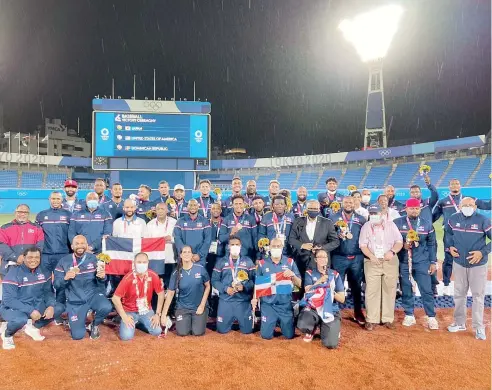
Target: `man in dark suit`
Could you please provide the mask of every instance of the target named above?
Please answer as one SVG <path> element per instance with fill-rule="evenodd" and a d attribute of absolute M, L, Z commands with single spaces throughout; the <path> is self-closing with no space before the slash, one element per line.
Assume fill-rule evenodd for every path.
<path fill-rule="evenodd" d="M 288 241 L 294 251 L 294 258 L 303 279 L 306 269 L 311 269 L 315 266 L 314 255 L 317 249 L 324 249 L 328 254 L 339 246 L 339 239 L 334 226 L 333 222 L 325 218 L 320 215 L 320 205 L 318 201 L 314 200 L 310 200 L 307 205 L 307 216 L 298 218 L 293 223 L 289 236 Z"/>

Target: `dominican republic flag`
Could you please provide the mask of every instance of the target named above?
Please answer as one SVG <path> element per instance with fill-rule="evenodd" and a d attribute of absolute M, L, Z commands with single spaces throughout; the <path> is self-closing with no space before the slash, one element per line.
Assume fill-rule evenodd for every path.
<path fill-rule="evenodd" d="M 299 302 L 299 307 L 306 306 L 315 310 L 321 318 L 323 322 L 328 323 L 334 321 L 333 308 L 333 304 L 335 285 L 335 280 L 332 274 L 329 282 L 322 284 L 318 285 L 305 294 L 304 298 Z"/>
<path fill-rule="evenodd" d="M 140 238 L 136 239 L 128 238 L 119 238 L 110 236 L 102 241 L 102 252 L 106 254 L 111 258 L 111 262 L 106 265 L 105 272 L 110 275 L 125 275 L 131 271 L 135 254 L 141 252 L 145 252 L 149 258 L 149 268 L 159 274 L 163 274 L 166 242 L 164 237 L 158 238 Z"/>
<path fill-rule="evenodd" d="M 282 271 L 277 273 L 264 276 L 257 276 L 255 281 L 256 295 L 257 298 L 280 294 L 282 295 L 291 294 L 293 290 L 292 282 L 290 277 L 284 277 Z"/>

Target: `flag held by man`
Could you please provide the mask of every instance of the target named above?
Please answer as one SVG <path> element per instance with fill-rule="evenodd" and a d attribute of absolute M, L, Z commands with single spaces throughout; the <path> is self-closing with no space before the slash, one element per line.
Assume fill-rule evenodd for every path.
<path fill-rule="evenodd" d="M 157 261 L 162 262 L 165 258 L 165 250 L 166 242 L 164 237 L 156 238 L 120 238 L 110 236 L 103 240 L 102 247 L 102 252 L 106 254 L 111 258 L 111 262 L 105 268 L 106 274 L 113 275 L 124 275 L 131 271 L 135 253 L 144 252 L 148 255 L 150 263 L 150 268 L 152 268 L 152 263 Z"/>
<path fill-rule="evenodd" d="M 293 286 L 292 281 L 290 277 L 285 277 L 281 271 L 277 273 L 263 276 L 257 276 L 255 283 L 256 297 L 259 298 L 279 294 L 291 294 L 293 290 Z"/>

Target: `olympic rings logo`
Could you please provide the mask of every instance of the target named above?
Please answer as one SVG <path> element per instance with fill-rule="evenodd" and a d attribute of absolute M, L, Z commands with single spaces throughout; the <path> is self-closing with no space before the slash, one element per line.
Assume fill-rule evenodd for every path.
<path fill-rule="evenodd" d="M 156 111 L 160 110 L 162 107 L 162 102 L 160 101 L 145 101 L 144 103 L 144 107 L 151 110 Z"/>
<path fill-rule="evenodd" d="M 390 154 L 391 156 L 391 150 L 387 149 L 385 149 L 380 151 L 379 152 L 380 156 L 385 157 L 389 156 Z"/>

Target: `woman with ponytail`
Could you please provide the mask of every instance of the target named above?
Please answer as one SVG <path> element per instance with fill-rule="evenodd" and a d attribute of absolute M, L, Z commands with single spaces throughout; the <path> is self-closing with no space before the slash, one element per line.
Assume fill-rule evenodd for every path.
<path fill-rule="evenodd" d="M 186 336 L 190 334 L 197 336 L 202 336 L 205 332 L 208 316 L 207 298 L 210 292 L 210 278 L 208 273 L 205 268 L 192 260 L 193 255 L 191 246 L 184 246 L 181 251 L 177 269 L 171 276 L 164 306 L 162 313 L 161 320 L 162 325 L 166 326 L 168 310 L 175 294 L 177 295 L 176 302 L 176 332 L 178 336 Z"/>

